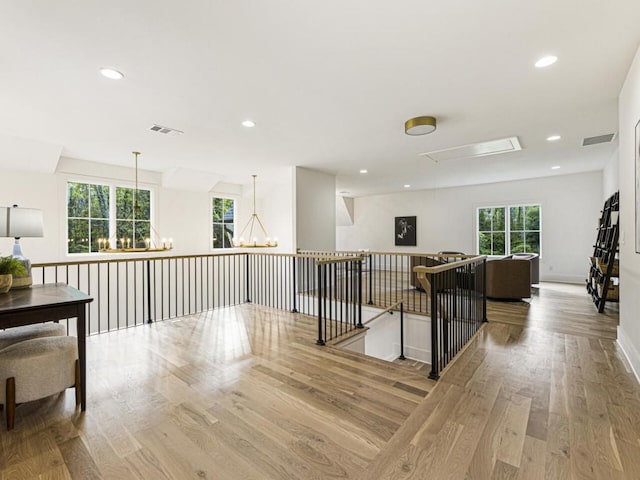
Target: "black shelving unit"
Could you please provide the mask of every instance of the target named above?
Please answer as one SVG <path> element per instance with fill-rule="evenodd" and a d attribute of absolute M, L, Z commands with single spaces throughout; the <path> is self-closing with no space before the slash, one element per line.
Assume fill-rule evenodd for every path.
<path fill-rule="evenodd" d="M 597 236 L 593 254 L 590 259 L 589 275 L 587 281 L 587 289 L 599 313 L 603 313 L 606 302 L 618 302 L 619 296 L 619 283 L 618 279 L 619 263 L 618 255 L 619 223 L 619 192 L 617 192 L 605 202 L 599 222 Z"/>

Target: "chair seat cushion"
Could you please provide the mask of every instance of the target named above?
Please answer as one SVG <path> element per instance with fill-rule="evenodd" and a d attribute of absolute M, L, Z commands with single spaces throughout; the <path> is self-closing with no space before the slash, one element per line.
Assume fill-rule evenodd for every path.
<path fill-rule="evenodd" d="M 36 324 L 10 328 L 0 332 L 0 350 L 16 343 L 35 338 L 57 336 L 66 336 L 66 327 L 60 323 L 53 323 Z"/>
<path fill-rule="evenodd" d="M 65 390 L 75 384 L 75 364 L 78 357 L 77 342 L 76 337 L 62 336 L 31 339 L 14 344 L 0 351 L 0 402 L 4 404 L 6 396 L 6 380 L 11 377 L 15 378 L 16 398 L 16 404 L 46 397 Z"/>

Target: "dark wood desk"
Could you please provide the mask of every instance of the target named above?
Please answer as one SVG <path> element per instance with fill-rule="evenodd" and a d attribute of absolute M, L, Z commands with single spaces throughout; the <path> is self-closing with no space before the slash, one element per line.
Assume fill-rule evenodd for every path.
<path fill-rule="evenodd" d="M 74 288 L 62 283 L 38 285 L 29 288 L 9 291 L 8 293 L 0 294 L 0 329 L 69 318 L 77 318 L 77 335 L 81 385 L 81 411 L 86 410 L 86 349 L 85 345 L 86 335 L 86 305 L 94 300 L 93 298 Z"/>

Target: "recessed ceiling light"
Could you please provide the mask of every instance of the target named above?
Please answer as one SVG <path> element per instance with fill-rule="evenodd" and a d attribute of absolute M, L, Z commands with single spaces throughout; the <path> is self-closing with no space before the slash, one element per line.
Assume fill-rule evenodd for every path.
<path fill-rule="evenodd" d="M 242 122 L 242 126 L 249 128 L 255 127 L 255 122 L 251 120 L 245 120 Z"/>
<path fill-rule="evenodd" d="M 559 135 L 552 135 L 548 137 L 547 136 L 546 140 L 551 142 L 556 141 L 561 139 L 561 136 Z"/>
<path fill-rule="evenodd" d="M 100 68 L 100 73 L 105 77 L 110 79 L 117 80 L 124 78 L 124 74 L 114 69 L 110 68 Z"/>
<path fill-rule="evenodd" d="M 547 67 L 555 63 L 558 59 L 558 57 L 551 55 L 540 58 L 535 64 L 536 67 L 541 68 Z"/>
<path fill-rule="evenodd" d="M 405 183 L 404 188 L 409 188 L 412 186 L 410 184 L 406 184 Z"/>
<path fill-rule="evenodd" d="M 365 174 L 368 173 L 368 170 L 364 169 L 361 169 L 360 172 L 361 174 Z"/>
<path fill-rule="evenodd" d="M 551 167 L 552 170 L 556 170 L 561 168 L 561 166 L 557 165 Z"/>

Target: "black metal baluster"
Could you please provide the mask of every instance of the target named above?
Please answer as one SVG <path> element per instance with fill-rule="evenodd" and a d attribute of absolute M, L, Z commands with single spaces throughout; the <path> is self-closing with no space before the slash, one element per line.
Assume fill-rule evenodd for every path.
<path fill-rule="evenodd" d="M 369 305 L 373 305 L 373 299 L 372 301 L 373 291 L 373 255 L 369 254 L 367 257 L 369 271 L 368 272 L 368 284 L 369 288 L 368 297 L 369 297 L 368 302 Z"/>
<path fill-rule="evenodd" d="M 404 351 L 404 304 L 402 301 L 400 304 L 400 354 L 399 359 L 404 360 L 405 360 Z"/>
<path fill-rule="evenodd" d="M 146 260 L 147 287 L 146 291 L 147 295 L 147 312 L 148 316 L 147 323 L 153 323 L 151 311 L 151 301 L 152 303 L 151 294 L 151 269 L 150 260 Z M 143 284 L 144 282 L 144 276 L 143 278 Z"/>
<path fill-rule="evenodd" d="M 317 270 L 317 274 L 318 286 L 317 290 L 318 294 L 317 301 L 318 299 L 318 338 L 316 342 L 317 345 L 326 345 L 322 335 L 322 303 L 321 299 L 322 293 L 321 283 L 322 275 L 322 270 L 320 265 L 318 265 Z"/>
<path fill-rule="evenodd" d="M 248 254 L 245 254 L 245 264 L 246 286 L 246 302 L 249 303 L 251 302 L 250 293 L 250 284 L 249 286 L 250 273 L 249 258 Z"/>
<path fill-rule="evenodd" d="M 358 288 L 357 297 L 357 303 L 358 309 L 357 313 L 358 317 L 358 321 L 357 328 L 363 328 L 362 317 L 362 261 L 357 261 L 357 284 Z"/>
<path fill-rule="evenodd" d="M 435 380 L 439 379 L 438 359 L 439 355 L 438 348 L 439 344 L 438 337 L 438 327 L 437 302 L 437 297 L 435 279 L 433 274 L 428 273 L 431 289 L 431 344 L 431 371 L 428 377 Z"/>

